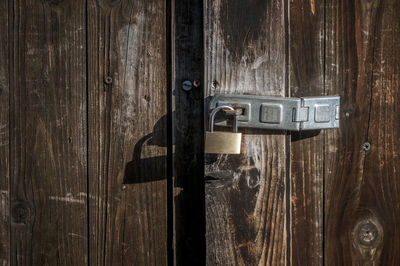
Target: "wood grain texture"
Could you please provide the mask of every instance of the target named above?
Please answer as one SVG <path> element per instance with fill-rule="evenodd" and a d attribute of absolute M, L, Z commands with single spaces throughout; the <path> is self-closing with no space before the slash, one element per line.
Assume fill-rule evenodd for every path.
<path fill-rule="evenodd" d="M 204 53 L 203 44 L 203 0 L 188 1 L 184 0 L 176 0 L 174 4 L 174 42 L 174 89 L 173 93 L 174 123 L 174 145 L 175 149 L 174 164 L 174 201 L 175 265 L 205 265 L 205 214 L 204 191 L 204 158 L 203 154 L 204 148 L 203 143 L 204 135 L 204 96 L 203 75 L 204 71 L 203 60 Z M 185 79 L 193 83 L 192 88 L 189 92 L 182 90 L 182 83 Z"/>
<path fill-rule="evenodd" d="M 88 23 L 89 115 L 89 183 L 90 199 L 89 203 L 90 223 L 90 265 L 165 265 L 167 261 L 167 233 L 166 148 L 167 143 L 166 128 L 167 99 L 165 65 L 166 52 L 165 43 L 165 1 L 158 0 L 150 1 L 130 1 L 88 0 Z"/>
<path fill-rule="evenodd" d="M 290 261 L 291 265 L 322 265 L 323 261 L 323 193 L 324 157 L 324 131 L 305 131 L 291 133 L 291 190 L 291 229 L 290 233 L 291 247 Z M 290 93 L 292 97 L 313 96 L 324 96 L 324 1 L 316 1 L 302 0 L 289 2 L 289 26 L 290 30 L 289 41 L 289 79 Z"/>
<path fill-rule="evenodd" d="M 10 265 L 86 265 L 88 258 L 87 240 L 86 123 L 86 99 L 85 6 L 83 1 L 9 1 L 9 5 L 10 110 L 10 214 L 11 225 Z"/>
<path fill-rule="evenodd" d="M 0 265 L 10 265 L 10 252 L 9 254 L 10 246 L 10 227 L 9 204 L 9 59 L 9 55 L 8 51 L 9 47 L 8 30 L 8 1 L 2 1 L 0 4 L 0 28 Z"/>
<path fill-rule="evenodd" d="M 241 155 L 232 155 L 206 156 L 206 244 L 207 250 L 206 265 L 283 265 L 287 262 L 286 197 L 287 188 L 286 179 L 286 137 L 284 132 L 270 132 L 262 130 L 245 130 L 242 141 Z M 285 22 L 284 1 L 205 1 L 205 86 L 205 96 L 211 96 L 217 93 L 247 94 L 260 95 L 285 96 L 286 75 L 285 38 Z"/>
<path fill-rule="evenodd" d="M 326 85 L 328 94 L 340 93 L 342 97 L 340 130 L 327 132 L 326 172 L 325 255 L 325 265 L 400 265 L 399 212 L 400 196 L 399 192 L 400 178 L 397 168 L 399 164 L 399 110 L 398 106 L 399 90 L 399 54 L 400 22 L 398 18 L 400 2 L 392 0 L 379 1 L 327 1 L 326 30 Z M 370 149 L 362 144 L 371 143 Z"/>

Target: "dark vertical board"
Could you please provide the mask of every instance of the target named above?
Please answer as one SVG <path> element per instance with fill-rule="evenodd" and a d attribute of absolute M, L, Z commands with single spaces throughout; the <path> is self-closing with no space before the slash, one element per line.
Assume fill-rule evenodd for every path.
<path fill-rule="evenodd" d="M 339 93 L 342 97 L 341 104 L 341 122 L 339 131 L 327 131 L 326 147 L 325 220 L 325 263 L 329 265 L 364 264 L 362 260 L 358 260 L 354 253 L 352 236 L 357 222 L 358 213 L 363 214 L 367 209 L 359 209 L 360 198 L 365 176 L 364 172 L 365 158 L 368 154 L 362 149 L 362 144 L 367 141 L 369 113 L 371 104 L 372 68 L 373 62 L 375 29 L 377 28 L 377 11 L 376 2 L 360 1 L 358 3 L 345 1 L 327 1 L 326 12 L 326 89 L 329 94 Z"/>
<path fill-rule="evenodd" d="M 88 259 L 87 240 L 86 149 L 86 96 L 85 9 L 84 1 L 10 1 L 9 27 L 10 51 L 10 167 L 11 265 L 85 265 Z"/>
<path fill-rule="evenodd" d="M 327 35 L 326 58 L 326 87 L 329 94 L 340 93 L 342 97 L 340 130 L 327 132 L 326 165 L 326 211 L 325 215 L 326 227 L 325 264 L 330 265 L 399 265 L 400 231 L 398 220 L 400 216 L 399 210 L 400 196 L 399 190 L 400 178 L 397 168 L 399 164 L 399 133 L 400 121 L 398 104 L 399 94 L 399 60 L 400 22 L 398 18 L 400 3 L 394 0 L 383 0 L 379 1 L 327 1 L 326 31 Z M 366 143 L 372 143 L 369 148 Z"/>
<path fill-rule="evenodd" d="M 0 265 L 10 265 L 9 256 L 10 239 L 9 206 L 9 65 L 8 61 L 9 57 L 8 50 L 9 46 L 8 33 L 8 2 L 3 0 L 0 4 L 0 30 Z"/>
<path fill-rule="evenodd" d="M 206 261 L 208 265 L 281 265 L 287 262 L 287 230 L 286 195 L 287 191 L 286 176 L 286 132 L 278 132 L 248 129 L 243 131 L 241 155 L 206 156 L 206 171 L 207 179 L 205 188 L 206 200 Z M 266 1 L 229 1 L 225 0 L 211 1 L 206 0 L 204 13 L 205 18 L 205 96 L 222 93 L 285 96 L 286 76 L 286 57 L 285 2 L 280 0 Z"/>
<path fill-rule="evenodd" d="M 167 99 L 165 66 L 166 52 L 165 48 L 166 14 L 165 1 L 160 0 L 148 1 L 128 1 L 88 0 L 88 31 L 89 143 L 89 161 L 90 265 L 165 265 L 167 261 L 167 234 L 166 147 L 167 143 L 166 128 Z"/>
<path fill-rule="evenodd" d="M 175 253 L 175 265 L 203 265 L 205 260 L 205 224 L 204 187 L 204 167 L 203 144 L 204 122 L 203 112 L 204 108 L 203 65 L 203 0 L 188 1 L 184 0 L 176 0 L 174 4 L 174 78 L 175 84 L 173 93 L 175 154 L 174 159 L 174 179 Z M 191 81 L 192 89 L 186 92 L 182 88 L 183 81 Z"/>
<path fill-rule="evenodd" d="M 291 245 L 291 265 L 321 265 L 323 260 L 323 165 L 324 155 L 323 151 L 324 137 L 324 131 L 291 132 L 291 229 L 290 233 Z M 306 96 L 324 96 L 324 1 L 316 1 L 302 0 L 302 1 L 289 1 L 289 25 L 290 29 L 289 42 L 290 51 L 289 62 L 289 80 L 291 96 L 297 97 Z"/>
<path fill-rule="evenodd" d="M 400 174 L 399 170 L 400 164 L 400 109 L 399 105 L 400 93 L 400 2 L 395 0 L 382 1 L 377 7 L 374 40 L 374 52 L 371 91 L 371 104 L 369 112 L 369 124 L 367 140 L 371 143 L 371 148 L 366 154 L 362 187 L 360 191 L 360 201 L 357 215 L 355 216 L 357 224 L 353 233 L 352 238 L 357 259 L 367 265 L 400 265 L 400 223 Z"/>

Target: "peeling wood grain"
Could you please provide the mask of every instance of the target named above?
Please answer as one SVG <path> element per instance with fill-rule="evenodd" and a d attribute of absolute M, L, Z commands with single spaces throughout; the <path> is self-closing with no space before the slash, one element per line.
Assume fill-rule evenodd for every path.
<path fill-rule="evenodd" d="M 85 4 L 81 1 L 33 1 L 9 1 L 9 9 L 9 48 L 10 89 L 10 171 L 10 189 L 9 193 L 11 222 L 10 265 L 82 265 L 87 263 L 87 241 L 69 241 L 66 237 L 67 233 L 72 231 L 82 235 L 87 235 L 87 204 L 64 205 L 65 203 L 50 200 L 50 196 L 62 197 L 68 193 L 74 194 L 86 190 L 86 72 L 85 31 L 80 30 L 85 28 Z M 69 142 L 69 137 L 75 141 Z"/>
<path fill-rule="evenodd" d="M 290 265 L 323 265 L 323 214 L 324 142 L 324 131 L 291 132 L 291 215 L 291 229 L 290 234 L 291 244 Z M 289 26 L 290 30 L 289 39 L 289 83 L 291 96 L 296 97 L 324 95 L 324 8 L 324 1 L 303 0 L 305 1 L 289 1 Z"/>
<path fill-rule="evenodd" d="M 165 63 L 166 54 L 165 41 L 166 36 L 165 1 L 158 0 L 148 1 L 134 1 L 88 0 L 88 72 L 89 96 L 88 102 L 89 122 L 89 192 L 95 198 L 89 198 L 90 228 L 90 265 L 165 265 L 167 261 L 167 253 L 166 156 L 166 105 L 167 101 Z"/>
<path fill-rule="evenodd" d="M 85 204 L 86 202 L 86 200 L 82 198 L 74 198 L 74 197 L 71 193 L 67 193 L 65 197 L 57 196 L 50 196 L 49 198 L 50 200 L 63 202 L 70 203 Z"/>
<path fill-rule="evenodd" d="M 286 161 L 284 132 L 266 132 L 259 130 L 245 130 L 243 135 L 242 154 L 236 155 L 206 156 L 206 223 L 207 265 L 277 265 L 285 264 L 287 259 L 286 224 L 286 193 L 287 185 L 285 179 Z M 285 44 L 284 1 L 205 1 L 205 96 L 211 96 L 216 93 L 222 93 L 285 96 Z"/>
<path fill-rule="evenodd" d="M 10 227 L 9 204 L 9 186 L 10 178 L 9 173 L 10 169 L 9 138 L 9 59 L 9 49 L 8 22 L 9 6 L 7 1 L 1 1 L 0 4 L 0 28 L 0 106 L 0 265 L 10 265 Z"/>
<path fill-rule="evenodd" d="M 267 8 L 269 8 L 268 1 L 260 0 L 237 1 L 221 0 L 220 5 L 220 9 L 219 22 L 221 26 L 221 36 L 223 39 L 225 47 L 230 52 L 231 60 L 239 64 L 245 54 L 247 62 L 252 62 L 256 61 L 254 57 L 255 55 L 253 52 L 257 50 L 252 47 L 259 44 L 259 40 L 266 32 L 266 28 L 263 22 L 265 21 L 267 13 L 266 12 Z"/>

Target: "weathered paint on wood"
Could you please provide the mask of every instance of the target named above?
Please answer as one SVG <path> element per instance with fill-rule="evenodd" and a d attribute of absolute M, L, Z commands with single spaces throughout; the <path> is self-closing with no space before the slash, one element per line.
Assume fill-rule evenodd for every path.
<path fill-rule="evenodd" d="M 324 131 L 291 132 L 290 162 L 291 166 L 291 207 L 290 211 L 291 223 L 290 237 L 290 265 L 323 265 L 323 196 L 324 158 Z M 289 2 L 289 73 L 290 95 L 295 97 L 324 95 L 324 1 L 316 1 L 302 0 Z"/>
<path fill-rule="evenodd" d="M 86 83 L 85 2 L 76 0 L 72 1 L 27 1 L 9 1 L 9 19 L 10 119 L 9 123 L 10 131 L 10 188 L 9 192 L 11 232 L 10 243 L 10 265 L 83 265 L 87 263 L 88 257 L 87 221 L 86 130 Z"/>
<path fill-rule="evenodd" d="M 165 1 L 160 0 L 148 1 L 124 1 L 88 0 L 88 79 L 89 97 L 88 101 L 89 123 L 89 165 L 90 261 L 91 265 L 165 265 L 167 261 L 167 194 L 166 187 L 167 181 L 166 164 L 167 126 L 166 122 L 167 104 L 165 50 L 166 13 Z"/>
<path fill-rule="evenodd" d="M 206 184 L 205 188 L 206 212 L 206 242 L 207 252 L 206 261 L 207 265 L 281 265 L 287 262 L 287 222 L 286 195 L 287 191 L 286 172 L 286 132 L 273 132 L 247 129 L 243 131 L 242 148 L 241 155 L 232 155 L 206 156 Z M 260 95 L 285 96 L 286 78 L 286 45 L 285 2 L 280 0 L 268 1 L 228 1 L 224 0 L 212 1 L 205 0 L 205 27 L 204 31 L 205 45 L 205 96 L 211 96 L 217 93 L 247 94 Z"/>
<path fill-rule="evenodd" d="M 400 202 L 400 177 L 397 170 L 399 163 L 399 125 L 400 121 L 398 103 L 399 96 L 400 24 L 398 17 L 400 10 L 400 3 L 395 0 L 365 1 L 326 1 L 326 93 L 331 94 L 339 93 L 342 97 L 341 126 L 339 131 L 327 131 L 326 145 L 325 224 L 325 264 L 330 265 L 400 265 L 400 255 L 398 251 L 400 244 L 399 206 Z M 372 146 L 365 145 L 368 141 Z"/>
<path fill-rule="evenodd" d="M 8 30 L 8 1 L 1 1 L 0 4 L 0 16 L 0 91 L 0 265 L 10 265 L 10 259 L 9 252 L 10 248 L 10 238 L 9 193 L 9 112 L 9 56 L 8 51 L 9 47 Z"/>
<path fill-rule="evenodd" d="M 174 225 L 175 261 L 176 265 L 205 265 L 205 216 L 204 193 L 204 158 L 203 153 L 204 105 L 203 74 L 204 70 L 203 63 L 204 52 L 203 47 L 203 0 L 188 1 L 184 0 L 176 0 L 173 8 L 174 20 L 173 26 L 174 32 L 173 40 L 174 72 L 174 90 L 172 94 L 174 123 Z M 182 89 L 182 82 L 187 80 L 192 83 L 192 89 L 187 92 Z"/>

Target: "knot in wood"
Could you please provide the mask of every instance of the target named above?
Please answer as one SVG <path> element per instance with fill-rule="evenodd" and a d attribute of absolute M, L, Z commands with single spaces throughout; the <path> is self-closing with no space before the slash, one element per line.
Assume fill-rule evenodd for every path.
<path fill-rule="evenodd" d="M 358 233 L 356 233 L 359 243 L 363 245 L 369 246 L 373 245 L 376 241 L 378 237 L 379 232 L 377 227 L 372 223 L 371 222 L 368 222 L 364 223 L 360 223 L 356 231 Z"/>
<path fill-rule="evenodd" d="M 213 82 L 212 80 L 212 89 L 216 89 L 219 85 L 218 81 L 214 80 Z"/>
<path fill-rule="evenodd" d="M 260 173 L 259 169 L 255 168 L 252 168 L 247 171 L 247 184 L 249 188 L 254 188 L 260 185 Z"/>
<path fill-rule="evenodd" d="M 26 224 L 29 219 L 30 215 L 30 208 L 28 203 L 20 201 L 14 203 L 11 210 L 12 218 L 14 223 L 21 223 Z"/>

